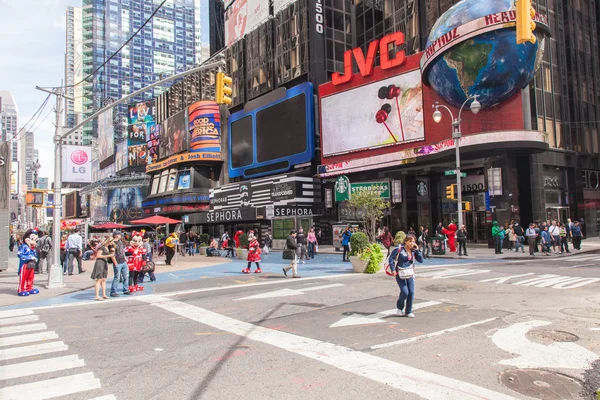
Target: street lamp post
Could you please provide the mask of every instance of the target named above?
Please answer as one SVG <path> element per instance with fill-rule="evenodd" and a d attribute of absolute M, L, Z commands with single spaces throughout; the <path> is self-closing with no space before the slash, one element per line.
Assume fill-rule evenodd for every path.
<path fill-rule="evenodd" d="M 473 114 L 477 114 L 481 109 L 481 105 L 477 99 L 478 95 L 469 95 L 459 110 L 458 118 L 455 118 L 453 113 L 447 106 L 439 104 L 439 102 L 435 102 L 433 106 L 432 106 L 435 110 L 433 114 L 433 118 L 436 123 L 439 123 L 442 119 L 442 113 L 439 108 L 445 109 L 451 115 L 453 129 L 452 138 L 454 138 L 456 158 L 455 163 L 456 171 L 457 198 L 458 220 L 458 226 L 459 230 L 463 226 L 462 203 L 462 193 L 460 151 L 460 139 L 462 135 L 460 125 L 462 112 L 469 100 L 472 100 L 470 107 Z"/>

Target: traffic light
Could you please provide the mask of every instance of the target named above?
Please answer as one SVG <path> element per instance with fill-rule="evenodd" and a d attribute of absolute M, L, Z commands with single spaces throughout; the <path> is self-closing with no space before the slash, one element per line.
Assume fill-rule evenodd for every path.
<path fill-rule="evenodd" d="M 471 208 L 471 202 L 467 201 L 468 202 L 464 202 L 464 211 L 469 211 L 473 210 Z"/>
<path fill-rule="evenodd" d="M 531 0 L 517 0 L 516 7 L 516 30 L 517 44 L 522 44 L 526 42 L 536 43 L 536 38 L 533 32 L 536 28 L 536 24 L 533 19 L 536 13 L 535 9 L 531 6 Z"/>
<path fill-rule="evenodd" d="M 218 72 L 216 75 L 216 103 L 221 104 L 232 105 L 232 100 L 231 96 L 232 94 L 232 78 L 226 75 L 222 72 Z"/>
<path fill-rule="evenodd" d="M 451 184 L 453 185 L 446 186 L 446 198 L 449 199 L 453 200 L 455 199 L 456 191 L 456 184 Z"/>

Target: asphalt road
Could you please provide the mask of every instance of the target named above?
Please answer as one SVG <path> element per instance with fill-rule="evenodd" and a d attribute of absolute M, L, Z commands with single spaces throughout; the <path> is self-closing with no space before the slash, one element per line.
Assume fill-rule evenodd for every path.
<path fill-rule="evenodd" d="M 261 399 L 478 399 L 579 398 L 584 382 L 594 371 L 585 372 L 600 353 L 600 323 L 600 254 L 506 262 L 481 262 L 426 265 L 417 275 L 414 319 L 394 316 L 398 286 L 384 274 L 371 275 L 337 273 L 289 280 L 274 271 L 260 275 L 221 277 L 167 283 L 154 287 L 152 293 L 94 303 L 86 299 L 31 309 L 0 310 L 0 399 L 24 398 L 33 399 Z"/>

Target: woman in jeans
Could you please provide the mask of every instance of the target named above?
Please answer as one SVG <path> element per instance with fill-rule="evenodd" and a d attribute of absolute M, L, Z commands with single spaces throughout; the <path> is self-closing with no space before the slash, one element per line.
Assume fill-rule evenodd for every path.
<path fill-rule="evenodd" d="M 314 259 L 315 253 L 315 247 L 317 244 L 317 240 L 314 228 L 310 228 L 309 232 L 307 236 L 308 248 L 308 258 L 313 259 Z"/>
<path fill-rule="evenodd" d="M 421 264 L 423 261 L 423 256 L 416 243 L 416 239 L 414 235 L 407 235 L 403 244 L 394 249 L 389 257 L 389 261 L 390 270 L 394 271 L 395 278 L 400 290 L 400 294 L 396 304 L 397 308 L 397 315 L 402 316 L 406 315 L 409 318 L 414 318 L 412 310 L 415 288 L 414 265 L 415 260 Z M 412 275 L 409 273 L 412 267 Z"/>
<path fill-rule="evenodd" d="M 390 232 L 389 231 L 388 227 L 385 227 L 382 234 L 378 237 L 383 245 L 387 250 L 387 254 L 386 257 L 389 257 L 390 253 L 390 249 L 393 244 L 393 238 Z"/>

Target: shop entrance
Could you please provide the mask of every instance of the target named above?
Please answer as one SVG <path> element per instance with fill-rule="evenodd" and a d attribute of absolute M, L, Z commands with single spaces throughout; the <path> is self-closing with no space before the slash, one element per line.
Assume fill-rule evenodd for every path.
<path fill-rule="evenodd" d="M 546 211 L 547 219 L 552 221 L 553 220 L 559 221 L 563 223 L 566 223 L 570 215 L 570 208 L 568 207 L 548 207 L 550 208 L 546 208 Z"/>

